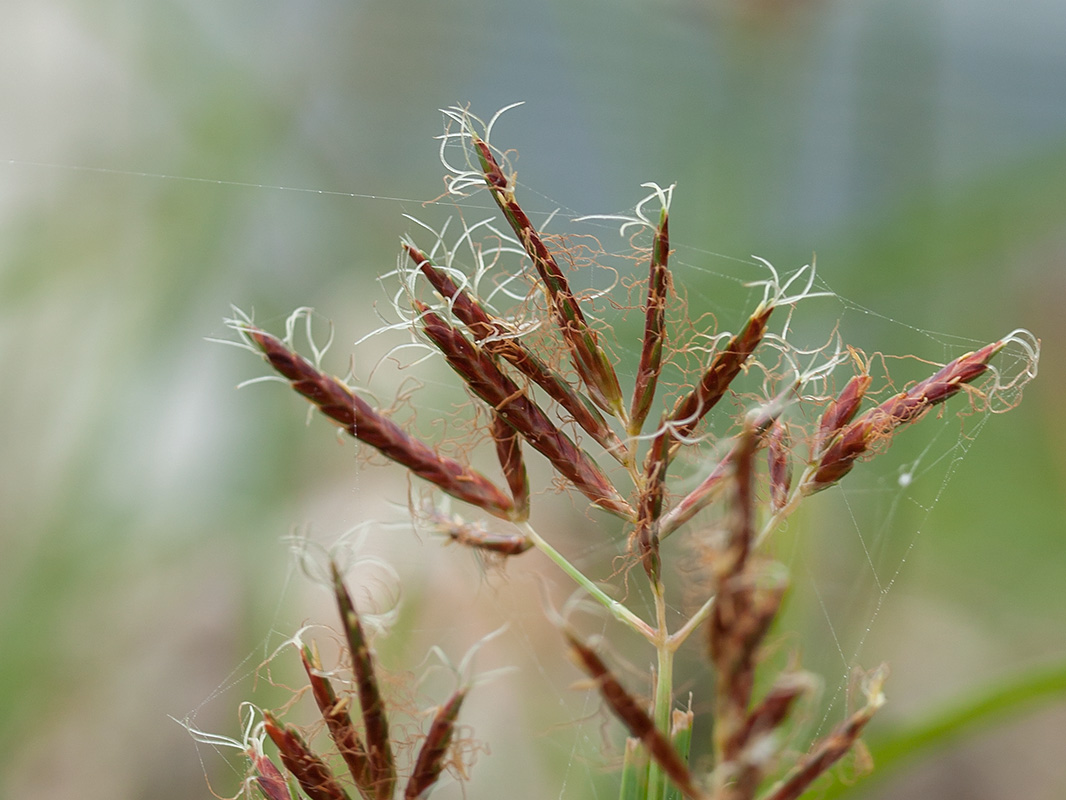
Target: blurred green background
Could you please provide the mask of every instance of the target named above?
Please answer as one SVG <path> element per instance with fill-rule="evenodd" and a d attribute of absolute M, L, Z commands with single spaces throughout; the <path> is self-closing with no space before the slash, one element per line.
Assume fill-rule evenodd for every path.
<path fill-rule="evenodd" d="M 331 620 L 323 594 L 293 569 L 283 536 L 307 524 L 327 540 L 405 496 L 395 471 L 362 469 L 321 422 L 304 429 L 300 405 L 277 386 L 233 389 L 263 369 L 248 353 L 208 343 L 235 302 L 278 331 L 289 310 L 305 304 L 337 323 L 340 371 L 351 343 L 377 325 L 369 302 L 385 298 L 375 279 L 394 265 L 405 212 L 440 223 L 447 211 L 421 205 L 444 191 L 436 149 L 440 107 L 467 102 L 479 116 L 524 99 L 496 128 L 497 142 L 520 151 L 519 177 L 541 210 L 561 206 L 568 215 L 624 210 L 642 197 L 641 181 L 678 182 L 671 223 L 683 281 L 693 298 L 715 298 L 723 275 L 748 279 L 752 252 L 791 270 L 817 254 L 820 275 L 843 299 L 825 313 L 862 347 L 942 361 L 1024 325 L 1044 341 L 1042 372 L 1017 411 L 990 419 L 929 514 L 907 506 L 864 526 L 889 553 L 883 578 L 896 576 L 879 612 L 838 613 L 863 664 L 891 663 L 890 702 L 877 726 L 905 725 L 982 687 L 1066 658 L 1066 539 L 1064 535 L 1066 268 L 1066 7 L 1056 0 L 804 2 L 800 0 L 626 0 L 615 2 L 84 0 L 8 0 L 0 6 L 0 737 L 0 797 L 185 798 L 235 793 L 241 776 L 210 747 L 198 747 L 170 715 L 233 737 L 254 666 L 303 620 Z M 566 727 L 571 704 L 591 715 L 597 705 L 565 687 L 577 676 L 537 626 L 539 597 L 520 562 L 488 582 L 461 552 L 385 531 L 368 544 L 423 581 L 409 644 L 388 649 L 402 667 L 414 670 L 429 644 L 444 640 L 452 657 L 514 613 L 518 655 L 487 656 L 520 668 L 470 701 L 477 734 L 494 748 L 476 764 L 467 797 L 500 796 L 500 780 L 518 796 L 611 797 L 610 776 L 572 741 L 599 730 Z M 1066 785 L 1066 709 L 1049 703 L 851 794 L 861 798 L 1062 798 Z M 810 511 L 811 547 L 797 571 L 832 587 L 831 569 L 859 571 L 829 523 L 851 528 L 844 505 L 830 497 Z M 795 612 L 811 634 L 797 645 L 834 688 L 845 668 L 801 590 Z"/>

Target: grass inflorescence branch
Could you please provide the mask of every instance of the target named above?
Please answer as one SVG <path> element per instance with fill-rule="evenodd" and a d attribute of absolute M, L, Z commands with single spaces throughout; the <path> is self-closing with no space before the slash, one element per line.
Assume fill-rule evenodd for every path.
<path fill-rule="evenodd" d="M 836 338 L 815 352 L 791 345 L 788 330 L 797 305 L 827 293 L 816 291 L 813 263 L 782 278 L 768 262 L 756 259 L 771 277 L 751 284 L 763 292 L 737 333 L 689 329 L 671 278 L 669 209 L 674 190 L 653 184 L 632 215 L 598 217 L 619 222 L 647 276 L 620 281 L 644 298 L 639 356 L 629 365 L 603 345 L 609 325 L 602 306 L 624 302 L 575 293 L 567 267 L 580 263 L 563 239 L 539 231 L 520 203 L 511 154 L 490 142 L 495 117 L 485 124 L 462 108 L 447 109 L 441 152 L 451 194 L 488 191 L 507 225 L 464 224 L 459 240 L 476 261 L 468 276 L 442 233 L 425 249 L 404 237 L 396 309 L 417 345 L 444 359 L 473 404 L 471 441 L 492 444 L 499 475 L 495 479 L 419 440 L 318 365 L 325 352 L 310 341 L 314 359 L 302 357 L 292 342 L 297 312 L 280 339 L 242 317 L 233 322 L 243 341 L 328 420 L 487 520 L 446 512 L 433 500 L 411 505 L 412 517 L 444 541 L 499 561 L 537 550 L 622 625 L 644 638 L 655 651 L 647 702 L 628 690 L 567 618 L 556 617 L 568 651 L 627 734 L 621 780 L 622 800 L 793 800 L 850 750 L 883 700 L 883 668 L 866 681 L 867 703 L 796 758 L 784 752 L 785 731 L 794 709 L 817 681 L 796 667 L 764 676 L 768 636 L 786 598 L 789 572 L 766 553 L 763 542 L 805 499 L 842 481 L 860 462 L 883 452 L 900 431 L 959 394 L 968 398 L 959 413 L 1010 408 L 1036 372 L 1040 342 L 1022 330 L 958 357 L 886 399 L 869 372 L 869 361 Z M 312 800 L 346 798 L 350 787 L 365 800 L 424 798 L 455 759 L 457 718 L 470 686 L 460 686 L 436 709 L 416 755 L 398 761 L 399 746 L 369 638 L 339 568 L 331 563 L 330 586 L 340 613 L 350 675 L 341 683 L 310 646 L 300 645 L 300 657 L 336 757 L 332 767 L 295 727 L 264 711 L 262 725 L 290 776 Z M 527 457 L 543 460 L 581 505 L 609 512 L 601 528 L 624 554 L 623 568 L 611 567 L 612 588 L 579 567 L 535 523 L 544 492 Z M 692 738 L 695 713 L 675 696 L 672 658 L 697 631 L 713 674 L 714 692 L 696 703 L 710 715 L 710 746 Z M 282 771 L 255 745 L 247 748 L 254 782 L 268 800 L 290 797 Z M 674 624 L 666 595 L 694 573 L 707 585 L 694 613 Z M 653 605 L 646 619 L 629 605 L 632 568 L 641 565 Z M 686 529 L 703 555 L 680 568 L 666 538 Z M 831 375 L 847 362 L 856 372 L 838 384 Z M 703 453 L 698 474 L 680 453 Z M 709 525 L 702 522 L 714 506 L 723 509 Z M 993 363 L 1006 350 L 1014 365 Z M 490 241 L 474 241 L 480 229 Z"/>

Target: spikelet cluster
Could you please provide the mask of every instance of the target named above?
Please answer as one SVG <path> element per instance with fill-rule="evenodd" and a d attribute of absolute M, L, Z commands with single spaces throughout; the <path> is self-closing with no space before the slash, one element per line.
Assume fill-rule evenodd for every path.
<path fill-rule="evenodd" d="M 658 687 L 654 710 L 627 691 L 601 656 L 570 625 L 564 625 L 565 645 L 630 736 L 623 786 L 658 800 L 668 784 L 688 798 L 789 800 L 849 751 L 882 701 L 883 671 L 874 671 L 866 685 L 867 702 L 790 766 L 778 764 L 777 736 L 797 701 L 810 691 L 813 681 L 799 670 L 781 674 L 757 694 L 756 671 L 788 586 L 786 570 L 763 555 L 759 545 L 805 498 L 833 486 L 926 414 L 962 394 L 971 408 L 1020 397 L 1020 387 L 1035 374 L 1040 343 L 1019 330 L 933 369 L 930 376 L 883 399 L 870 401 L 872 378 L 859 355 L 835 342 L 813 354 L 792 349 L 786 338 L 795 306 L 819 295 L 812 265 L 783 278 L 765 261 L 761 297 L 735 331 L 695 331 L 709 346 L 687 352 L 696 369 L 676 378 L 686 340 L 668 324 L 679 302 L 671 278 L 670 211 L 673 189 L 647 183 L 650 192 L 629 216 L 604 217 L 630 233 L 648 273 L 641 300 L 643 324 L 639 355 L 631 364 L 615 356 L 594 297 L 577 289 L 566 246 L 536 227 L 520 203 L 511 155 L 490 143 L 492 125 L 458 108 L 447 110 L 441 149 L 450 194 L 486 192 L 504 221 L 464 224 L 460 238 L 474 263 L 468 270 L 438 232 L 425 244 L 404 238 L 396 306 L 415 339 L 439 355 L 483 412 L 485 439 L 494 443 L 498 469 L 487 473 L 441 453 L 364 400 L 359 390 L 295 351 L 291 335 L 280 339 L 243 318 L 233 322 L 249 346 L 331 423 L 445 494 L 494 519 L 492 528 L 431 510 L 420 512 L 450 541 L 507 559 L 536 548 L 555 553 L 529 523 L 541 487 L 531 486 L 527 458 L 540 458 L 592 508 L 623 521 L 630 564 L 644 573 L 658 604 L 672 576 L 662 555 L 664 541 L 718 500 L 729 509 L 727 531 L 713 544 L 709 567 L 715 595 L 677 632 L 611 608 L 663 653 L 700 628 L 715 679 L 712 773 L 697 777 L 686 763 L 693 714 L 674 707 L 669 688 Z M 302 653 L 313 695 L 349 774 L 345 781 L 367 799 L 386 800 L 399 789 L 384 704 L 377 689 L 372 658 L 349 595 L 335 572 L 335 589 L 353 661 L 362 725 L 358 732 L 310 651 Z M 311 798 L 344 798 L 346 789 L 294 730 L 268 715 L 264 727 L 289 772 Z M 403 792 L 406 798 L 423 797 L 439 775 L 465 689 L 442 705 Z M 713 430 L 730 432 L 713 444 L 718 457 L 698 475 L 686 474 L 687 491 L 672 490 L 684 452 L 705 445 Z M 278 768 L 262 755 L 253 760 L 257 782 L 270 800 L 283 797 Z M 1024 366 L 1010 375 L 993 363 L 1008 348 Z M 856 371 L 840 384 L 832 375 L 847 363 Z M 513 271 L 486 277 L 508 259 L 516 263 Z M 761 390 L 737 390 L 748 373 Z M 709 419 L 725 415 L 732 425 L 710 426 Z M 809 431 L 796 422 L 815 420 Z"/>

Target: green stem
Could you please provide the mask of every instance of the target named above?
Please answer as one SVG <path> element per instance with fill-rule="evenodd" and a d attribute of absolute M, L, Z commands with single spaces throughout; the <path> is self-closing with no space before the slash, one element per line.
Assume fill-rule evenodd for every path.
<path fill-rule="evenodd" d="M 696 629 L 701 624 L 705 621 L 710 614 L 714 604 L 716 596 L 712 595 L 692 616 L 684 625 L 673 634 L 668 637 L 667 644 L 671 651 L 676 651 Z"/>
<path fill-rule="evenodd" d="M 538 532 L 527 522 L 520 525 L 535 547 L 543 553 L 593 598 L 606 608 L 615 618 L 653 643 L 657 642 L 657 632 L 620 602 L 609 596 L 537 533 Z"/>
<path fill-rule="evenodd" d="M 655 725 L 669 740 L 671 715 L 673 702 L 672 679 L 674 648 L 667 630 L 665 615 L 666 607 L 662 583 L 657 583 L 654 588 L 657 622 L 656 636 L 654 642 L 657 652 L 657 663 L 653 718 Z M 653 760 L 649 766 L 647 800 L 663 800 L 666 788 L 666 782 L 659 764 Z"/>

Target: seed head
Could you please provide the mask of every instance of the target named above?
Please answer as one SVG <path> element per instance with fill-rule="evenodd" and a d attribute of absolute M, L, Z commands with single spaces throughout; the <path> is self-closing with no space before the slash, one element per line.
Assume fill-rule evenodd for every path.
<path fill-rule="evenodd" d="M 340 380 L 322 372 L 307 360 L 287 347 L 281 340 L 253 326 L 244 326 L 243 331 L 262 352 L 269 363 L 283 376 L 291 382 L 293 388 L 317 407 L 328 419 L 354 437 L 372 446 L 389 458 L 403 465 L 416 475 L 434 484 L 452 496 L 470 503 L 496 516 L 508 519 L 515 513 L 512 501 L 484 476 L 469 467 L 439 454 L 370 406 Z"/>

